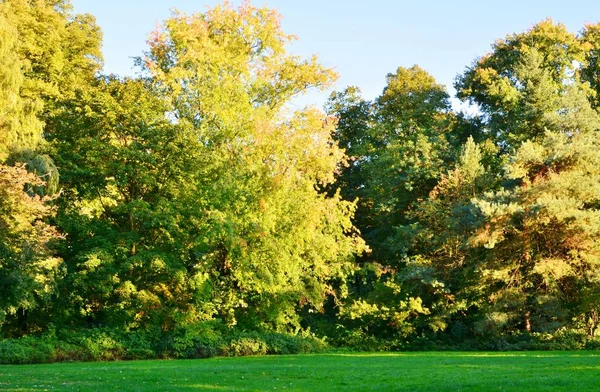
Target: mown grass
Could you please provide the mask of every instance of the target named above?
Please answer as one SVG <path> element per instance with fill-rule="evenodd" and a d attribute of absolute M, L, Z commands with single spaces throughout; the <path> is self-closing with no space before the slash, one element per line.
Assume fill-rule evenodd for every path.
<path fill-rule="evenodd" d="M 499 353 L 427 353 L 362 354 L 358 353 L 230 358 L 218 358 L 198 360 L 109 362 L 99 363 L 67 363 L 36 365 L 14 365 L 0 366 L 0 389 L 10 391 L 111 391 L 264 391 L 269 390 L 304 391 L 517 391 L 591 391 L 600 389 L 600 355 L 592 352 L 521 352 Z"/>

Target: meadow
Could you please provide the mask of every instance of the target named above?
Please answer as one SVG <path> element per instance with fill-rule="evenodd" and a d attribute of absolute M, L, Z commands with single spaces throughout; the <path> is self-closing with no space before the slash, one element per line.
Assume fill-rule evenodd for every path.
<path fill-rule="evenodd" d="M 108 390 L 131 391 L 262 391 L 270 390 L 301 391 L 508 391 L 579 391 L 596 390 L 600 384 L 600 355 L 592 352 L 504 352 L 500 353 L 468 352 L 428 353 L 344 353 L 309 355 L 218 358 L 199 360 L 168 360 L 49 364 L 39 365 L 16 365 L 0 366 L 0 390 L 13 391 L 101 391 Z"/>

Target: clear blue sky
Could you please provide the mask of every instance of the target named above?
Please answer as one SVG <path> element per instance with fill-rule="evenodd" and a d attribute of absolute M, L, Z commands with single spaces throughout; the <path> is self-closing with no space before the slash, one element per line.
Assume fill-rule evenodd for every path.
<path fill-rule="evenodd" d="M 340 89 L 348 85 L 355 85 L 361 88 L 365 97 L 371 99 L 377 96 L 385 85 L 385 75 L 400 66 L 410 66 L 417 64 L 432 74 L 439 82 L 448 86 L 450 91 L 454 78 L 475 59 L 487 52 L 494 41 L 510 33 L 519 32 L 548 17 L 563 23 L 573 32 L 578 32 L 585 24 L 600 22 L 600 0 L 563 1 L 553 0 L 478 0 L 409 0 L 255 0 L 252 4 L 277 9 L 283 16 L 283 28 L 286 33 L 295 34 L 300 38 L 290 49 L 294 53 L 305 56 L 317 53 L 323 64 L 335 68 L 341 76 L 335 88 Z M 71 0 L 77 13 L 89 12 L 95 16 L 104 33 L 105 72 L 126 75 L 134 75 L 132 57 L 139 56 L 145 49 L 147 35 L 157 23 L 169 17 L 171 8 L 186 12 L 202 12 L 219 1 L 211 0 Z M 311 93 L 299 101 L 299 105 L 310 104 L 322 106 L 328 94 Z"/>

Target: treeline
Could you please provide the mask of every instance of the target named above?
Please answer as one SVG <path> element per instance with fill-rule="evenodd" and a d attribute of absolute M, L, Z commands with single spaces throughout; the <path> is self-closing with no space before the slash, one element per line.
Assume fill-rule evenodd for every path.
<path fill-rule="evenodd" d="M 457 97 L 475 107 L 472 116 L 452 110 L 447 90 L 417 65 L 387 75 L 387 85 L 378 98 L 367 102 L 353 86 L 332 94 L 324 112 L 315 109 L 291 110 L 290 101 L 310 88 L 327 89 L 337 76 L 314 58 L 304 59 L 285 52 L 293 37 L 282 32 L 278 13 L 245 3 L 237 9 L 225 3 L 199 15 L 175 14 L 149 36 L 148 50 L 137 59 L 138 77 L 130 78 L 102 74 L 101 33 L 91 15 L 75 15 L 68 0 L 4 0 L 0 2 L 0 326 L 0 361 L 13 362 L 52 360 L 206 356 L 222 354 L 301 352 L 321 349 L 325 344 L 362 349 L 496 348 L 594 348 L 599 319 L 600 293 L 600 25 L 586 26 L 577 36 L 549 20 L 493 44 L 491 52 L 476 60 L 456 81 Z"/>

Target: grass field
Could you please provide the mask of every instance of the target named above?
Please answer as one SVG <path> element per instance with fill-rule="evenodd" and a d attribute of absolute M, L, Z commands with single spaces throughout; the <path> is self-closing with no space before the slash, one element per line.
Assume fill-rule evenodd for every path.
<path fill-rule="evenodd" d="M 273 391 L 394 391 L 398 390 L 425 391 L 587 391 L 600 390 L 600 354 L 588 352 L 519 352 L 515 353 L 447 353 L 339 354 L 228 358 L 197 360 L 113 362 L 109 363 L 68 363 L 41 365 L 0 366 L 0 390 L 15 391 L 204 391 Z"/>

